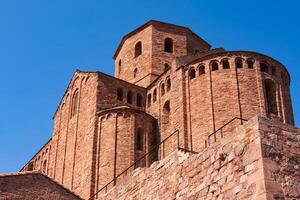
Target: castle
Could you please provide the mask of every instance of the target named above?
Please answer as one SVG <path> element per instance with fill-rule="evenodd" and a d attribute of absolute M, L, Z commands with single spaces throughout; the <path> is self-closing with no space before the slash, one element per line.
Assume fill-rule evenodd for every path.
<path fill-rule="evenodd" d="M 202 171 L 215 163 L 226 163 L 210 173 L 220 171 L 221 167 L 231 165 L 230 148 L 227 153 L 217 151 L 218 147 L 227 144 L 234 145 L 242 142 L 238 135 L 244 131 L 247 150 L 261 149 L 261 154 L 251 153 L 258 156 L 256 161 L 261 160 L 260 164 L 265 171 L 256 171 L 257 183 L 263 181 L 265 186 L 261 193 L 256 193 L 256 199 L 264 199 L 260 194 L 267 194 L 265 199 L 277 198 L 278 199 L 287 198 L 299 184 L 300 130 L 294 127 L 294 120 L 290 94 L 290 76 L 284 65 L 269 56 L 249 51 L 227 51 L 222 48 L 212 49 L 210 44 L 186 27 L 151 20 L 123 37 L 113 57 L 115 65 L 114 77 L 98 72 L 76 70 L 62 98 L 54 115 L 54 125 L 52 137 L 28 162 L 20 172 L 39 171 L 84 199 L 116 199 L 147 199 L 145 196 L 128 195 L 132 188 L 125 191 L 122 198 L 117 193 L 119 179 L 127 179 L 135 170 L 153 170 L 153 163 L 164 163 L 176 158 L 194 157 L 201 154 L 199 158 L 187 165 L 182 161 L 183 171 L 202 159 L 201 164 L 195 165 L 193 169 L 201 166 Z M 274 181 L 278 190 L 268 189 L 267 169 L 273 170 L 275 165 L 266 164 L 267 149 L 264 142 L 275 139 L 268 134 L 252 136 L 260 131 L 253 130 L 267 131 L 266 124 L 278 133 L 285 132 L 275 145 L 282 145 L 279 152 L 287 157 L 285 141 L 290 141 L 289 151 L 294 150 L 294 162 L 293 175 L 289 175 L 292 181 L 288 187 L 279 178 Z M 210 184 L 202 199 L 213 199 L 228 198 L 219 183 L 221 177 Z M 200 199 L 200 193 L 190 198 L 179 189 L 172 194 L 166 189 L 155 198 L 148 193 L 148 199 Z M 235 189 L 240 183 L 233 180 L 232 189 L 234 194 L 243 194 L 245 188 L 253 187 L 250 183 L 245 186 L 241 183 L 240 189 Z M 116 192 L 110 194 L 106 189 L 104 198 L 99 192 L 108 183 L 112 183 L 111 190 Z M 248 166 L 254 163 L 247 163 L 242 170 L 244 174 L 233 175 L 240 178 L 247 173 Z M 246 150 L 242 148 L 235 156 L 244 159 Z M 154 177 L 145 172 L 141 174 L 150 180 Z M 142 184 L 136 187 L 140 189 L 147 186 Z M 218 183 L 215 190 L 212 189 L 214 183 Z M 254 188 L 254 191 L 259 191 L 260 187 Z M 236 196 L 240 199 L 248 196 Z M 165 183 L 160 188 L 169 186 Z M 191 185 L 200 186 L 196 182 Z M 282 160 L 277 161 L 278 167 Z M 179 179 L 173 182 L 180 183 Z M 130 165 L 131 168 L 124 172 Z M 186 178 L 181 174 L 181 179 Z M 300 197 L 295 194 L 295 199 Z"/>

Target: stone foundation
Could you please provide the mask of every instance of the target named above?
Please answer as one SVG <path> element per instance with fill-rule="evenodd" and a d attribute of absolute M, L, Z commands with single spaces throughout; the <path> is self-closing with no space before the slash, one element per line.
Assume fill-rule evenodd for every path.
<path fill-rule="evenodd" d="M 233 132 L 202 152 L 197 154 L 193 154 L 176 151 L 163 160 L 155 162 L 148 168 L 141 168 L 134 171 L 123 180 L 118 182 L 116 186 L 111 188 L 106 192 L 99 193 L 98 199 L 300 199 L 300 131 L 290 126 L 275 122 L 262 118 L 255 117 L 243 125 L 237 126 Z"/>

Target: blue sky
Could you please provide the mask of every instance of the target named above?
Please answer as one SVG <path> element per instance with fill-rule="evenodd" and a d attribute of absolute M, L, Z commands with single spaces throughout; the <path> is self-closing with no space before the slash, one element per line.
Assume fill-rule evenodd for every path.
<path fill-rule="evenodd" d="M 17 172 L 51 136 L 53 122 L 52 117 L 72 75 L 76 68 L 84 70 L 99 70 L 108 74 L 113 74 L 113 61 L 112 57 L 122 36 L 150 19 L 155 19 L 190 27 L 196 33 L 206 40 L 214 47 L 223 47 L 229 50 L 250 50 L 266 54 L 282 62 L 290 72 L 292 80 L 291 88 L 296 124 L 300 127 L 300 95 L 299 91 L 300 85 L 300 47 L 300 30 L 299 3 L 295 1 L 208 1 L 189 0 L 143 1 L 100 1 L 92 0 L 86 1 L 72 0 L 32 1 L 0 0 L 0 95 L 0 173 Z"/>

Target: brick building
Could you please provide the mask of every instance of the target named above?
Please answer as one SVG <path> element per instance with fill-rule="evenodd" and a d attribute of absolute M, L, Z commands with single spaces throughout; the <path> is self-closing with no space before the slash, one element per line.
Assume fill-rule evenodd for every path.
<path fill-rule="evenodd" d="M 115 77 L 98 72 L 76 70 L 54 115 L 54 125 L 52 137 L 20 171 L 39 170 L 65 187 L 84 198 L 102 198 L 93 195 L 135 162 L 141 160 L 128 170 L 131 174 L 134 169 L 148 167 L 157 160 L 162 161 L 179 149 L 186 154 L 202 154 L 210 150 L 216 152 L 224 138 L 232 138 L 241 122 L 252 119 L 258 116 L 282 127 L 290 127 L 286 132 L 294 132 L 296 142 L 293 147 L 297 155 L 294 161 L 300 162 L 299 151 L 300 131 L 295 128 L 290 93 L 290 76 L 284 65 L 272 58 L 258 53 L 247 51 L 227 51 L 222 48 L 212 49 L 208 43 L 188 28 L 176 25 L 151 20 L 123 37 L 113 57 L 115 62 Z M 294 185 L 299 185 L 299 173 L 292 176 Z M 169 198 L 175 198 L 178 191 L 170 194 Z M 281 189 L 278 195 L 285 195 L 285 190 Z M 131 175 L 124 175 L 123 179 L 129 178 Z M 134 198 L 133 194 L 128 193 L 129 197 Z M 113 195 L 109 198 L 121 198 Z M 216 199 L 221 197 L 209 196 Z M 186 195 L 181 199 L 188 199 Z M 265 193 L 269 192 L 266 186 Z M 152 153 L 143 157 L 148 152 Z M 207 190 L 207 196 L 211 190 Z M 163 144 L 159 143 L 165 140 Z"/>

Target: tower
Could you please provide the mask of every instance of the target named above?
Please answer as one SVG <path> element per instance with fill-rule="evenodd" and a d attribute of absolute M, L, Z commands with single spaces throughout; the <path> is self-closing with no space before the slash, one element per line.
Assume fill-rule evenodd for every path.
<path fill-rule="evenodd" d="M 115 77 L 143 87 L 147 87 L 169 67 L 170 67 L 175 58 L 185 56 L 196 53 L 208 51 L 211 46 L 201 38 L 192 32 L 189 28 L 151 20 L 123 37 L 113 57 L 115 61 Z"/>

